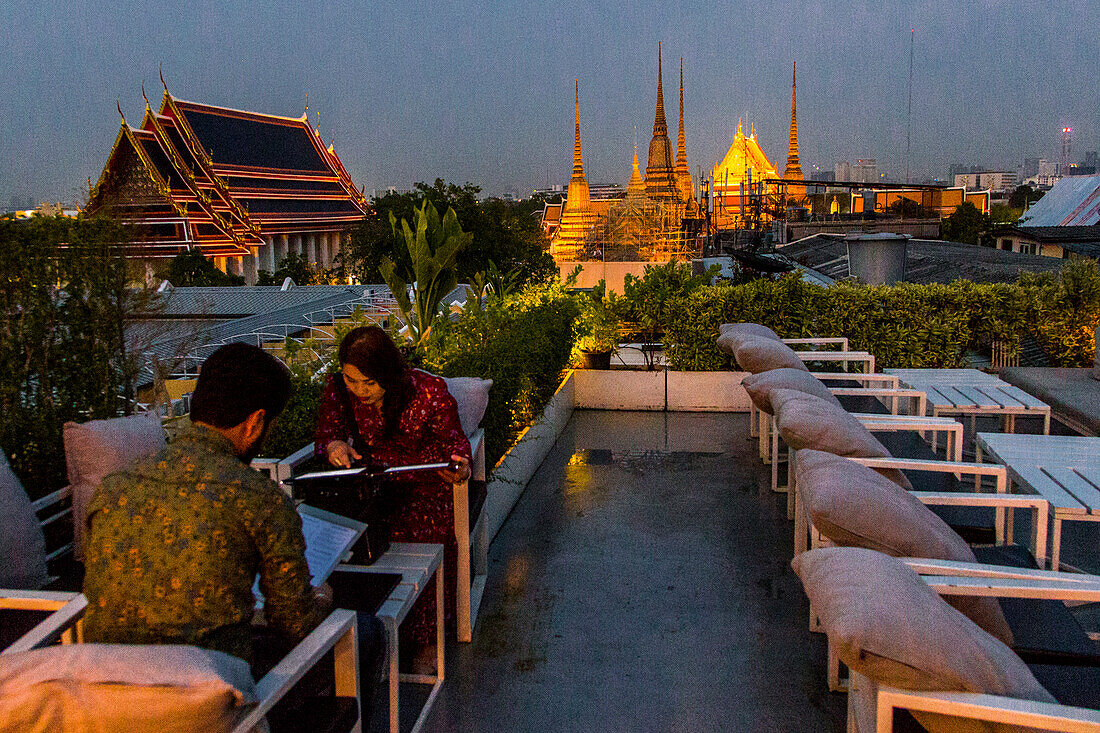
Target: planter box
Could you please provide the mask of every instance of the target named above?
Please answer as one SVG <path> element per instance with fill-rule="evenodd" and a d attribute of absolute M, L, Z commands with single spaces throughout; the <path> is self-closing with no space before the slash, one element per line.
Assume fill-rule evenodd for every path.
<path fill-rule="evenodd" d="M 569 372 L 545 408 L 541 418 L 522 432 L 515 443 L 494 468 L 487 486 L 486 517 L 489 538 L 491 542 L 537 470 L 552 448 L 572 415 L 575 401 L 575 381 L 574 372 Z"/>
<path fill-rule="evenodd" d="M 601 370 L 575 370 L 576 398 L 575 407 L 588 409 L 681 411 L 692 412 L 748 412 L 750 404 L 748 396 L 741 384 L 747 372 L 712 371 L 704 372 Z"/>

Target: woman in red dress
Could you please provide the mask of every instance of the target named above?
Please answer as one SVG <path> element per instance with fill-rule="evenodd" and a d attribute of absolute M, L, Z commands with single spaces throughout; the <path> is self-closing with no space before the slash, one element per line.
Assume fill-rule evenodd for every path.
<path fill-rule="evenodd" d="M 316 452 L 336 467 L 346 467 L 368 455 L 373 461 L 388 466 L 452 461 L 455 468 L 440 470 L 435 474 L 414 474 L 395 483 L 396 505 L 391 518 L 391 540 L 398 542 L 423 542 L 444 544 L 445 612 L 447 634 L 455 633 L 455 586 L 457 555 L 453 506 L 453 483 L 470 477 L 471 446 L 461 427 L 456 404 L 443 379 L 409 367 L 389 335 L 376 325 L 353 329 L 344 338 L 338 352 L 341 372 L 330 377 L 322 394 L 315 437 Z M 423 593 L 402 625 L 400 638 L 409 653 L 426 660 L 435 632 L 435 593 Z M 354 415 L 355 426 L 348 424 Z"/>

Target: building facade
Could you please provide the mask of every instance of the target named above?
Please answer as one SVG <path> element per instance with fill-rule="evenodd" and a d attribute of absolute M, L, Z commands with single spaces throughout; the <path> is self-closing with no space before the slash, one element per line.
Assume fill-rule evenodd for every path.
<path fill-rule="evenodd" d="M 244 276 L 247 283 L 255 283 L 259 270 L 273 271 L 292 252 L 321 267 L 331 267 L 338 256 L 347 229 L 363 219 L 369 208 L 361 190 L 357 189 L 331 144 L 326 146 L 305 115 L 295 119 L 178 100 L 165 89 L 159 109 L 154 112 L 148 101 L 141 125 L 133 127 L 124 119 L 98 183 L 91 189 L 88 212 L 108 211 L 133 226 L 134 240 L 127 243 L 127 256 L 144 261 L 169 257 L 196 248 L 227 272 Z"/>

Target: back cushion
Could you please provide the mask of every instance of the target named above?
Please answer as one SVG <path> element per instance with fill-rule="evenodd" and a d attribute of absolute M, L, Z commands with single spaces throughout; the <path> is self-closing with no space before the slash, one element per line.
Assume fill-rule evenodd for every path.
<path fill-rule="evenodd" d="M 740 368 L 754 374 L 780 368 L 790 368 L 805 371 L 809 370 L 794 350 L 780 341 L 756 337 L 743 341 L 733 353 Z"/>
<path fill-rule="evenodd" d="M 826 385 L 807 371 L 799 369 L 782 368 L 750 375 L 743 379 L 742 383 L 756 407 L 769 414 L 775 414 L 770 395 L 777 389 L 790 389 L 819 397 L 841 408 L 841 404 Z"/>
<path fill-rule="evenodd" d="M 0 588 L 34 590 L 43 587 L 48 580 L 46 561 L 45 539 L 29 498 L 17 476 L 13 472 L 5 454 L 0 450 Z"/>
<path fill-rule="evenodd" d="M 463 432 L 468 436 L 472 435 L 478 428 L 486 410 L 489 400 L 489 391 L 493 385 L 493 381 L 474 377 L 444 377 L 448 390 L 457 403 L 459 416 Z"/>
<path fill-rule="evenodd" d="M 98 733 L 102 731 L 137 731 L 152 733 L 228 732 L 259 701 L 248 665 L 242 660 L 224 653 L 179 645 L 132 645 L 76 644 L 55 646 L 0 656 L 0 733 L 12 733 L 31 730 L 52 731 L 58 733 Z"/>
<path fill-rule="evenodd" d="M 845 458 L 813 450 L 799 451 L 796 469 L 798 487 L 815 527 L 836 545 L 872 549 L 896 557 L 912 557 L 973 563 L 977 561 L 970 547 L 941 519 L 910 493 L 871 469 Z M 944 599 L 988 632 L 1010 646 L 1015 642 L 997 599 L 988 597 L 948 596 Z"/>
<path fill-rule="evenodd" d="M 1024 663 L 1010 649 L 946 603 L 912 570 L 899 560 L 871 550 L 852 548 L 824 548 L 800 554 L 792 563 L 840 661 L 877 684 L 912 690 L 985 693 L 1035 701 L 1056 702 L 1038 682 Z M 959 730 L 948 721 L 917 714 L 918 720 L 932 731 Z"/>
<path fill-rule="evenodd" d="M 88 505 L 93 495 L 107 475 L 127 468 L 157 453 L 166 446 L 165 435 L 158 416 L 150 412 L 126 417 L 91 421 L 84 423 L 66 422 L 63 427 L 66 464 L 73 493 L 74 541 L 77 556 L 82 558 L 82 544 Z"/>
<path fill-rule="evenodd" d="M 744 341 L 754 338 L 760 338 L 780 341 L 780 337 L 771 329 L 756 323 L 728 323 L 720 325 L 718 343 L 719 348 L 729 354 L 734 355 L 737 349 Z"/>

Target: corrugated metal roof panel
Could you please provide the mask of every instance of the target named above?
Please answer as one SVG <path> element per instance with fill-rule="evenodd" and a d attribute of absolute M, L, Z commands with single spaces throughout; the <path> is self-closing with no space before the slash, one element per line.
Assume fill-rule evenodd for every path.
<path fill-rule="evenodd" d="M 1028 226 L 1100 225 L 1100 176 L 1074 176 L 1060 179 L 1042 198 L 1031 207 L 1025 215 L 1023 223 Z"/>

